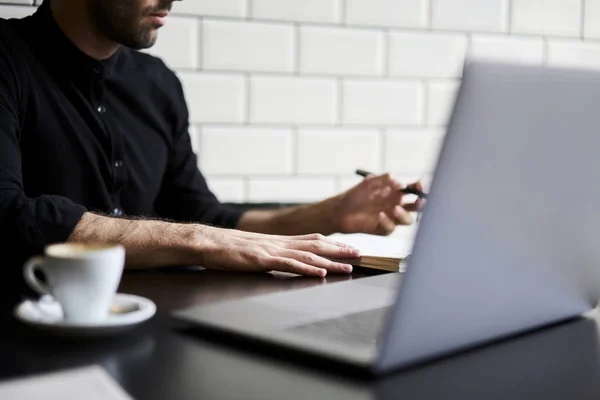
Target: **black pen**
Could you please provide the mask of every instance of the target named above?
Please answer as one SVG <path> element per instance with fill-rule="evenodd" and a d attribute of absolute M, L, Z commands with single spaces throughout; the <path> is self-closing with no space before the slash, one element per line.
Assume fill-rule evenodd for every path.
<path fill-rule="evenodd" d="M 427 199 L 428 195 L 425 193 L 411 187 L 406 187 L 406 188 L 399 190 L 404 193 L 417 195 L 420 199 L 421 198 Z M 373 175 L 370 172 L 358 169 L 357 171 L 356 169 L 356 174 L 365 177 L 369 175 Z"/>

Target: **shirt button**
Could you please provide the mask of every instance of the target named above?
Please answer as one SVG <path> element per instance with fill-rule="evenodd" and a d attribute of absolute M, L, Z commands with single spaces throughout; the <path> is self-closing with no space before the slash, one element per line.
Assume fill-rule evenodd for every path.
<path fill-rule="evenodd" d="M 101 105 L 99 106 L 98 106 L 96 110 L 97 110 L 98 113 L 102 113 L 106 112 L 106 108 L 102 105 Z"/>
<path fill-rule="evenodd" d="M 100 74 L 100 68 L 98 67 L 94 67 L 93 69 L 93 73 L 96 74 Z"/>
<path fill-rule="evenodd" d="M 123 165 L 123 161 L 121 160 L 116 160 L 114 164 L 115 168 L 121 168 Z"/>

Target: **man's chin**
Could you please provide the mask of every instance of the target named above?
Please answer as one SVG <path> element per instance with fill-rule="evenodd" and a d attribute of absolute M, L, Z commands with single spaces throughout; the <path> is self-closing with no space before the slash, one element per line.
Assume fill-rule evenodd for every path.
<path fill-rule="evenodd" d="M 127 43 L 121 43 L 128 47 L 137 50 L 141 50 L 150 48 L 155 45 L 157 38 L 156 30 L 152 32 L 142 38 L 136 38 L 136 40 L 132 40 Z"/>

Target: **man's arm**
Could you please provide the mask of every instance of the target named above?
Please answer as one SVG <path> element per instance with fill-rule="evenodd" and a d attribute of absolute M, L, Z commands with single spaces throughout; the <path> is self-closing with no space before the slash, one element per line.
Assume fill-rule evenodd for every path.
<path fill-rule="evenodd" d="M 421 206 L 420 201 L 403 204 L 404 194 L 398 191 L 405 186 L 394 180 L 388 173 L 380 176 L 370 176 L 354 187 L 341 194 L 319 202 L 273 210 L 250 210 L 243 214 L 238 223 L 237 228 L 243 230 L 275 234 L 302 234 L 312 232 L 318 232 L 326 235 L 337 232 L 346 233 L 358 232 L 385 235 L 390 234 L 397 225 L 408 225 L 412 223 L 410 212 L 418 210 Z M 423 191 L 422 184 L 418 182 L 411 185 L 418 189 Z"/>
<path fill-rule="evenodd" d="M 69 242 L 86 243 L 121 243 L 126 249 L 126 268 L 146 268 L 176 265 L 201 265 L 207 268 L 216 269 L 244 271 L 268 271 L 275 270 L 313 276 L 325 276 L 328 271 L 348 273 L 353 269 L 350 265 L 330 261 L 329 258 L 351 258 L 359 256 L 358 251 L 344 244 L 337 243 L 321 235 L 287 236 L 266 235 L 212 227 L 196 224 L 184 224 L 153 220 L 136 220 L 107 217 L 90 213 L 85 213 L 68 239 Z"/>
<path fill-rule="evenodd" d="M 22 169 L 20 117 L 24 112 L 20 107 L 20 80 L 18 68 L 13 67 L 4 43 L 0 34 L 0 246 L 11 269 L 10 279 L 3 282 L 13 285 L 21 274 L 19 269 L 27 258 L 34 254 L 40 254 L 48 244 L 68 241 L 82 243 L 119 243 L 124 245 L 127 254 L 126 267 L 131 268 L 183 265 L 201 265 L 207 268 L 252 271 L 265 271 L 276 270 L 323 277 L 328 271 L 349 272 L 351 266 L 330 261 L 329 258 L 343 259 L 358 256 L 356 250 L 323 237 L 314 235 L 285 237 L 257 234 L 196 224 L 173 223 L 162 221 L 113 218 L 90 213 L 83 205 L 75 203 L 67 197 L 51 194 L 34 197 L 28 196 L 23 182 Z M 171 165 L 167 180 L 182 163 L 179 159 Z M 183 206 L 179 203 L 173 205 L 173 209 Z M 196 197 L 188 195 L 189 202 Z M 193 161 L 188 158 L 182 161 Z"/>
<path fill-rule="evenodd" d="M 133 219 L 122 219 L 104 216 L 87 212 L 83 216 L 66 242 L 87 243 L 122 244 L 126 249 L 126 268 L 148 268 L 175 265 L 197 265 L 201 261 L 198 253 L 194 252 L 193 244 L 197 231 L 195 226 L 190 224 L 178 224 L 155 220 Z"/>
<path fill-rule="evenodd" d="M 251 232 L 258 232 L 283 235 L 288 234 L 303 234 L 311 232 L 316 232 L 326 235 L 340 231 L 340 228 L 337 216 L 340 201 L 339 195 L 319 202 L 275 209 L 261 210 L 248 210 L 241 217 L 236 228 Z"/>

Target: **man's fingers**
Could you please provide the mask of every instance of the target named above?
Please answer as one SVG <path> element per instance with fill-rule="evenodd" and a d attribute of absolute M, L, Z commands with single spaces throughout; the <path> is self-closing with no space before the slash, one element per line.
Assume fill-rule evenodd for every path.
<path fill-rule="evenodd" d="M 413 183 L 408 185 L 408 186 L 418 190 L 422 192 L 424 191 L 424 186 L 422 182 L 420 181 L 418 181 Z"/>
<path fill-rule="evenodd" d="M 318 276 L 325 276 L 326 272 L 349 273 L 353 270 L 351 265 L 332 261 L 309 252 L 294 250 L 289 250 L 280 254 L 285 258 L 277 258 L 276 260 L 280 265 L 281 270 L 288 272 L 298 273 L 303 275 Z"/>
<path fill-rule="evenodd" d="M 391 234 L 394 230 L 396 226 L 396 224 L 389 218 L 385 212 L 380 212 L 378 216 L 379 220 L 379 223 L 377 229 L 380 234 L 387 235 Z"/>
<path fill-rule="evenodd" d="M 289 250 L 289 251 L 282 253 L 282 255 L 296 260 L 304 264 L 319 268 L 325 269 L 331 272 L 341 272 L 348 273 L 352 271 L 352 266 L 348 264 L 333 261 L 310 252 L 294 250 Z"/>
<path fill-rule="evenodd" d="M 419 200 L 415 201 L 417 202 L 411 203 L 407 203 L 402 206 L 404 209 L 405 210 L 409 212 L 416 212 L 420 211 L 422 202 Z"/>
<path fill-rule="evenodd" d="M 393 210 L 393 222 L 398 225 L 410 225 L 412 222 L 412 217 L 409 213 L 407 209 L 399 205 L 396 205 Z"/>
<path fill-rule="evenodd" d="M 297 260 L 291 258 L 281 257 L 274 257 L 270 263 L 269 268 L 276 271 L 293 273 L 301 275 L 308 276 L 325 277 L 327 273 L 326 269 L 315 267 L 301 262 Z"/>
<path fill-rule="evenodd" d="M 352 258 L 360 256 L 360 251 L 357 249 L 342 243 L 331 243 L 324 241 L 307 241 L 298 240 L 289 243 L 289 248 L 302 251 L 306 251 L 326 257 L 337 258 Z"/>
<path fill-rule="evenodd" d="M 345 256 L 359 256 L 360 254 L 359 250 L 345 243 L 334 240 L 321 234 L 307 234 L 309 235 L 304 235 L 289 237 L 283 236 L 284 239 L 288 240 L 292 239 L 292 245 L 294 249 L 316 252 L 326 252 L 322 255 L 333 256 L 338 256 L 341 254 Z M 335 253 L 342 251 L 337 255 Z"/>

